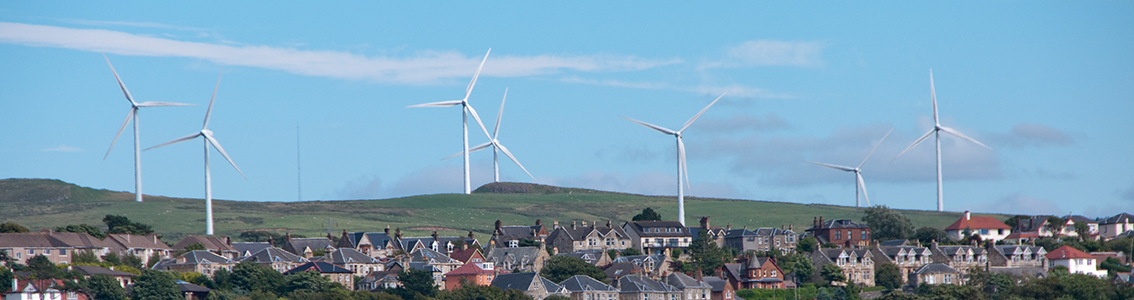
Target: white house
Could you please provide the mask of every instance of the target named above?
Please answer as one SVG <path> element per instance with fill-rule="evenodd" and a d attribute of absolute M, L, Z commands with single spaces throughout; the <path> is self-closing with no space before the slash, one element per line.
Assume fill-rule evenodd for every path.
<path fill-rule="evenodd" d="M 1006 238 L 1011 232 L 1011 227 L 999 220 L 992 217 L 972 217 L 969 211 L 965 211 L 963 217 L 945 228 L 946 235 L 955 240 L 959 240 L 963 239 L 966 232 L 978 236 L 983 240 L 989 240 L 998 241 Z"/>
<path fill-rule="evenodd" d="M 1070 273 L 1077 273 L 1091 275 L 1098 277 L 1103 278 L 1107 275 L 1107 270 L 1097 270 L 1098 264 L 1094 256 L 1066 245 L 1049 252 L 1045 256 L 1053 266 L 1062 266 L 1067 267 Z"/>

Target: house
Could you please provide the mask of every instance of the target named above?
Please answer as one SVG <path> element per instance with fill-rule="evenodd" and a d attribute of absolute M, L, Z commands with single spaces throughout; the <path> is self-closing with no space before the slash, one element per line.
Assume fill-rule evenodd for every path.
<path fill-rule="evenodd" d="M 963 283 L 962 273 L 947 265 L 939 263 L 931 263 L 920 268 L 913 273 L 909 274 L 907 281 L 910 286 L 916 287 L 923 284 L 955 284 L 959 285 Z"/>
<path fill-rule="evenodd" d="M 680 272 L 670 274 L 666 276 L 666 283 L 682 292 L 682 296 L 679 296 L 679 299 L 695 300 L 710 300 L 712 287 L 700 279 L 701 275 L 698 269 L 697 278 L 695 278 Z"/>
<path fill-rule="evenodd" d="M 873 275 L 874 271 L 873 255 L 870 250 L 860 249 L 832 248 L 820 248 L 811 253 L 810 257 L 814 265 L 817 273 L 826 264 L 835 264 L 842 269 L 844 274 L 849 282 L 866 286 L 875 286 Z"/>
<path fill-rule="evenodd" d="M 817 219 L 813 219 L 813 227 L 805 231 L 812 236 L 816 237 L 820 244 L 825 244 L 829 243 L 848 248 L 853 247 L 865 247 L 870 245 L 871 238 L 869 226 L 846 219 L 841 219 L 831 220 L 824 222 L 822 217 L 818 217 Z"/>
<path fill-rule="evenodd" d="M 1080 215 L 1069 215 L 1062 218 L 1067 221 L 1069 225 L 1065 229 L 1065 231 L 1069 231 L 1064 235 L 1075 237 L 1079 235 L 1075 228 L 1076 224 L 1082 223 L 1086 224 L 1087 228 L 1086 232 L 1088 236 L 1085 239 L 1097 240 L 1099 237 L 1099 220 L 1091 219 Z"/>
<path fill-rule="evenodd" d="M 732 284 L 727 280 L 715 277 L 706 277 L 702 280 L 711 287 L 711 292 L 710 300 L 735 300 L 735 291 Z"/>
<path fill-rule="evenodd" d="M 463 263 L 477 263 L 486 261 L 485 257 L 479 248 L 468 248 L 463 245 L 462 249 L 455 250 L 450 253 L 449 256 L 454 259 Z"/>
<path fill-rule="evenodd" d="M 65 245 L 71 248 L 73 253 L 84 252 L 90 252 L 100 257 L 109 253 L 110 243 L 95 238 L 86 233 L 62 232 L 56 232 L 49 230 L 45 230 L 40 233 L 46 234 L 48 238 L 60 244 Z M 145 260 L 149 257 L 135 254 L 135 255 Z"/>
<path fill-rule="evenodd" d="M 232 242 L 232 247 L 236 249 L 239 253 L 237 257 L 242 257 L 249 256 L 260 251 L 264 249 L 274 247 L 270 242 Z"/>
<path fill-rule="evenodd" d="M 930 248 L 911 245 L 902 245 L 896 246 L 884 245 L 880 245 L 872 250 L 872 259 L 877 263 L 888 263 L 893 264 L 898 267 L 903 283 L 907 283 L 908 275 L 915 272 L 923 266 L 932 263 L 933 252 Z"/>
<path fill-rule="evenodd" d="M 989 258 L 991 253 L 988 249 L 976 246 L 961 245 L 939 246 L 935 241 L 930 247 L 933 263 L 941 263 L 961 272 L 962 274 L 967 275 L 969 270 L 975 267 L 983 267 L 988 266 Z"/>
<path fill-rule="evenodd" d="M 68 267 L 69 271 L 73 271 L 77 272 L 87 279 L 94 275 L 107 275 L 113 278 L 124 288 L 133 282 L 133 278 L 138 276 L 134 274 L 95 266 L 76 265 Z"/>
<path fill-rule="evenodd" d="M 470 248 L 474 248 L 481 247 L 479 243 L 474 237 L 473 233 L 470 231 L 467 237 L 445 237 L 439 236 L 435 230 L 430 237 L 402 237 L 399 229 L 395 234 L 396 246 L 406 253 L 411 253 L 417 249 L 426 248 L 448 255 L 449 252 L 460 248 L 462 244 L 466 245 Z"/>
<path fill-rule="evenodd" d="M 302 264 L 310 262 L 309 260 L 276 247 L 266 247 L 248 256 L 242 257 L 237 260 L 240 262 L 252 262 L 264 267 L 269 268 L 281 273 L 294 268 Z"/>
<path fill-rule="evenodd" d="M 397 288 L 401 284 L 397 276 L 397 272 L 384 271 L 382 272 L 373 272 L 362 278 L 356 284 L 355 290 L 366 291 L 371 291 L 390 288 Z"/>
<path fill-rule="evenodd" d="M 722 227 L 711 227 L 709 221 L 709 217 L 700 217 L 700 227 L 690 227 L 688 228 L 694 240 L 699 239 L 701 232 L 706 232 L 710 238 L 716 243 L 718 247 L 724 247 L 724 238 L 730 228 Z"/>
<path fill-rule="evenodd" d="M 52 233 L 48 231 L 46 232 L 6 233 L 0 233 L 0 250 L 5 250 L 16 263 L 26 264 L 28 259 L 37 255 L 41 255 L 46 257 L 55 264 L 70 263 L 75 251 L 74 246 L 52 237 Z M 96 241 L 97 239 L 90 238 Z"/>
<path fill-rule="evenodd" d="M 629 263 L 641 268 L 644 276 L 660 280 L 665 275 L 664 273 L 669 272 L 672 261 L 669 255 L 665 254 L 658 254 L 654 255 L 622 256 L 614 259 L 613 263 L 616 265 L 620 263 Z"/>
<path fill-rule="evenodd" d="M 440 252 L 427 248 L 419 248 L 405 257 L 409 263 L 422 263 L 437 268 L 438 276 L 449 272 L 465 264 Z M 440 279 L 437 283 L 441 283 Z"/>
<path fill-rule="evenodd" d="M 449 272 L 444 274 L 445 290 L 453 290 L 465 285 L 472 285 L 485 286 L 494 283 L 495 273 L 495 269 L 492 263 L 468 263 Z"/>
<path fill-rule="evenodd" d="M 384 270 L 384 264 L 379 260 L 369 256 L 353 248 L 340 248 L 328 253 L 323 260 L 353 271 L 355 276 L 363 277 L 370 273 Z"/>
<path fill-rule="evenodd" d="M 1077 273 L 1081 274 L 1092 275 L 1101 278 L 1106 278 L 1107 274 L 1107 270 L 1101 270 L 1097 269 L 1098 263 L 1095 257 L 1089 254 L 1069 246 L 1065 245 L 1045 254 L 1046 259 L 1050 261 L 1050 266 L 1063 266 L 1067 268 L 1069 272 L 1073 274 Z"/>
<path fill-rule="evenodd" d="M 619 262 L 617 263 L 613 263 L 605 268 L 603 270 L 605 275 L 608 280 L 616 280 L 624 276 L 633 275 L 646 275 L 643 267 L 634 264 L 629 262 Z"/>
<path fill-rule="evenodd" d="M 330 238 L 330 234 L 326 237 L 310 238 L 292 238 L 289 232 L 285 236 L 283 244 L 281 248 L 293 254 L 307 258 L 311 258 L 315 256 L 322 256 L 326 253 L 334 251 L 336 249 L 336 245 Z"/>
<path fill-rule="evenodd" d="M 755 230 L 744 229 L 734 229 L 728 230 L 724 237 L 724 242 L 725 246 L 736 249 L 741 253 L 749 251 L 768 251 L 774 249 L 778 250 L 784 253 L 792 253 L 795 251 L 798 235 L 789 229 L 773 228 L 759 228 Z"/>
<path fill-rule="evenodd" d="M 199 244 L 203 246 L 205 250 L 211 251 L 229 259 L 234 259 L 240 256 L 240 252 L 232 247 L 231 239 L 226 237 L 223 240 L 215 236 L 203 236 L 189 235 L 174 245 L 171 249 L 179 250 L 186 249 L 186 248 L 195 244 Z"/>
<path fill-rule="evenodd" d="M 722 269 L 727 280 L 734 290 L 758 288 L 766 289 L 771 288 L 781 289 L 785 287 L 784 283 L 785 275 L 781 268 L 775 263 L 774 259 L 757 257 L 750 255 L 740 259 L 739 263 L 726 263 Z"/>
<path fill-rule="evenodd" d="M 992 217 L 988 217 L 972 216 L 969 211 L 965 211 L 963 217 L 959 219 L 944 229 L 947 236 L 954 240 L 963 240 L 966 234 L 970 234 L 974 236 L 979 236 L 981 240 L 987 240 L 998 241 L 1006 238 L 1011 232 L 1012 228 L 1005 224 L 1001 221 Z"/>
<path fill-rule="evenodd" d="M 212 292 L 212 290 L 208 288 L 180 280 L 177 280 L 176 283 L 179 289 L 186 300 L 199 299 L 207 299 L 208 294 Z"/>
<path fill-rule="evenodd" d="M 282 274 L 287 275 L 295 274 L 301 272 L 312 271 L 317 272 L 321 275 L 330 279 L 330 281 L 339 283 L 349 289 L 353 290 L 355 286 L 353 280 L 353 276 L 354 272 L 327 262 L 316 261 L 314 262 L 309 262 L 298 266 L 290 270 L 286 271 Z"/>
<path fill-rule="evenodd" d="M 398 249 L 396 240 L 390 234 L 390 229 L 388 225 L 383 232 L 356 232 L 346 233 L 344 229 L 344 236 L 340 238 L 339 243 L 335 246 L 338 248 L 352 248 L 371 257 L 378 258 L 391 258 Z"/>
<path fill-rule="evenodd" d="M 518 290 L 531 297 L 536 300 L 541 300 L 551 295 L 568 296 L 567 289 L 533 272 L 524 273 L 500 274 L 490 284 L 503 290 Z"/>
<path fill-rule="evenodd" d="M 170 246 L 161 241 L 156 234 L 142 235 L 120 234 L 108 234 L 103 240 L 109 247 L 109 251 L 115 253 L 121 257 L 131 254 L 140 258 L 147 259 L 156 255 L 162 259 L 171 258 L 173 250 Z"/>
<path fill-rule="evenodd" d="M 619 296 L 619 290 L 613 287 L 586 275 L 575 275 L 558 284 L 566 291 L 572 300 L 616 300 Z"/>
<path fill-rule="evenodd" d="M 993 267 L 1005 267 L 1009 268 L 1028 267 L 1048 269 L 1048 262 L 1045 256 L 1048 252 L 1041 247 L 1024 245 L 997 245 L 992 247 L 993 251 L 989 252 L 988 260 Z"/>
<path fill-rule="evenodd" d="M 513 248 L 505 247 L 490 247 L 486 260 L 494 263 L 497 268 L 503 271 L 522 272 L 539 272 L 543 269 L 544 264 L 550 257 L 546 250 L 541 247 L 517 247 Z"/>
<path fill-rule="evenodd" d="M 522 242 L 543 244 L 549 233 L 540 220 L 537 219 L 534 226 L 503 226 L 502 221 L 498 219 L 495 223 L 494 231 L 490 240 L 501 247 L 519 247 Z M 535 244 L 528 244 L 524 246 L 532 246 Z"/>
<path fill-rule="evenodd" d="M 32 280 L 13 278 L 11 284 L 6 291 L 0 294 L 4 294 L 4 300 L 37 300 L 41 299 L 60 300 L 85 300 L 90 299 L 84 294 L 71 291 L 62 291 L 60 290 L 65 284 L 63 280 L 57 279 L 34 279 Z"/>
<path fill-rule="evenodd" d="M 623 228 L 612 226 L 611 221 L 607 221 L 604 227 L 594 224 L 588 227 L 584 221 L 581 226 L 577 226 L 576 222 L 572 221 L 570 226 L 559 227 L 557 221 L 553 230 L 546 238 L 546 244 L 551 246 L 560 253 L 568 253 L 589 250 L 605 251 L 611 249 L 621 250 L 632 247 L 633 241 Z"/>
<path fill-rule="evenodd" d="M 613 261 L 608 254 L 605 253 L 601 250 L 583 250 L 583 251 L 568 253 L 553 253 L 553 255 L 562 255 L 569 256 L 582 259 L 588 263 L 596 266 L 601 268 L 610 265 Z"/>
<path fill-rule="evenodd" d="M 639 250 L 645 255 L 665 253 L 667 249 L 675 249 L 678 251 L 688 248 L 692 240 L 692 236 L 688 229 L 679 222 L 675 221 L 632 221 L 624 223 L 622 227 L 631 239 L 632 247 Z"/>
<path fill-rule="evenodd" d="M 1125 233 L 1130 231 L 1134 231 L 1134 216 L 1131 215 L 1124 212 L 1114 216 L 1107 218 L 1099 223 L 1099 234 L 1102 239 L 1108 240 L 1116 238 Z"/>
<path fill-rule="evenodd" d="M 221 269 L 225 269 L 231 271 L 236 262 L 226 257 L 218 255 L 210 251 L 204 250 L 194 250 L 185 253 L 175 258 L 162 260 L 153 266 L 153 269 L 165 271 L 176 271 L 184 273 L 193 272 L 199 273 L 207 276 L 212 277 L 215 271 Z"/>
<path fill-rule="evenodd" d="M 637 275 L 630 275 L 621 277 L 613 282 L 613 286 L 619 290 L 619 300 L 675 300 L 680 299 L 684 296 L 682 291 L 660 280 L 655 280 L 645 276 Z"/>

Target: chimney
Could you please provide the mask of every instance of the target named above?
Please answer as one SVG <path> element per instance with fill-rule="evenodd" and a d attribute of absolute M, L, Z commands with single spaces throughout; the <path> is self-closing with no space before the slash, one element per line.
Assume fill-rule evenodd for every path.
<path fill-rule="evenodd" d="M 542 223 L 540 219 L 537 219 L 535 223 L 536 226 L 542 226 Z"/>
<path fill-rule="evenodd" d="M 817 226 L 823 226 L 824 224 L 823 218 L 821 215 L 819 218 L 819 225 Z"/>
<path fill-rule="evenodd" d="M 606 221 L 606 227 L 609 228 L 607 229 L 612 228 L 612 221 L 608 219 L 607 223 Z"/>
<path fill-rule="evenodd" d="M 400 230 L 400 228 L 396 228 L 395 231 L 395 238 L 399 240 L 402 238 L 402 234 Z"/>
<path fill-rule="evenodd" d="M 225 243 L 229 246 L 233 245 L 232 244 L 231 238 L 229 237 L 225 237 Z"/>
<path fill-rule="evenodd" d="M 558 247 L 553 247 L 552 250 L 552 255 L 556 255 L 560 252 L 559 251 Z"/>
<path fill-rule="evenodd" d="M 790 223 L 788 226 L 788 230 L 791 231 L 793 231 L 794 233 L 793 227 Z"/>
<path fill-rule="evenodd" d="M 969 211 L 965 211 L 964 213 L 964 217 L 966 221 L 971 220 L 971 213 Z"/>
<path fill-rule="evenodd" d="M 731 230 L 731 223 L 726 223 L 726 230 Z"/>
<path fill-rule="evenodd" d="M 273 237 L 269 235 L 268 238 L 267 242 L 268 242 L 270 247 L 274 246 L 274 242 Z"/>
<path fill-rule="evenodd" d="M 705 216 L 707 217 L 703 217 L 700 219 L 700 223 L 701 227 L 707 230 L 710 228 L 709 225 L 709 217 Z"/>
<path fill-rule="evenodd" d="M 495 222 L 495 231 L 500 232 L 501 232 L 502 228 L 502 224 L 501 220 L 497 219 Z"/>
<path fill-rule="evenodd" d="M 469 231 L 467 237 L 470 239 L 475 239 L 474 236 L 474 235 L 473 231 Z"/>
<path fill-rule="evenodd" d="M 553 223 L 553 227 L 555 228 L 559 228 L 560 226 L 559 227 L 559 223 L 558 221 L 554 221 Z"/>
<path fill-rule="evenodd" d="M 157 234 L 151 234 L 152 238 L 153 238 L 153 242 L 156 244 L 158 243 L 158 239 L 156 235 Z"/>
<path fill-rule="evenodd" d="M 390 232 L 390 228 L 388 224 L 384 230 L 384 233 L 388 236 Z"/>
<path fill-rule="evenodd" d="M 572 221 L 571 225 L 571 229 L 576 229 L 576 221 Z"/>
<path fill-rule="evenodd" d="M 698 281 L 703 281 L 703 273 L 700 268 L 697 268 L 694 275 L 694 279 Z"/>
<path fill-rule="evenodd" d="M 818 221 L 817 217 L 813 217 L 813 228 L 818 227 Z"/>
<path fill-rule="evenodd" d="M 435 241 L 439 241 L 439 236 L 437 232 L 438 231 L 433 231 L 431 237 L 432 235 L 432 237 Z"/>
<path fill-rule="evenodd" d="M 585 221 L 581 221 L 581 225 L 582 227 L 586 227 L 587 226 L 587 222 Z"/>

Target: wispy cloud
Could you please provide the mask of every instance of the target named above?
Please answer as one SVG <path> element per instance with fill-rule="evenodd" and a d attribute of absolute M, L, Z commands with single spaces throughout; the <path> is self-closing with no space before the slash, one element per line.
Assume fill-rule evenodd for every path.
<path fill-rule="evenodd" d="M 749 114 L 737 113 L 725 119 L 704 119 L 698 127 L 698 131 L 721 133 L 730 133 L 752 131 L 760 131 L 786 129 L 789 128 L 789 124 L 777 115 L 773 113 L 769 113 L 763 116 L 753 116 Z"/>
<path fill-rule="evenodd" d="M 59 19 L 59 21 L 72 24 L 95 26 L 120 26 L 135 27 L 148 28 L 169 29 L 183 31 L 203 31 L 203 28 L 171 25 L 167 24 L 152 22 L 141 22 L 119 21 L 88 20 L 84 19 Z"/>
<path fill-rule="evenodd" d="M 756 40 L 745 42 L 739 45 L 727 49 L 727 56 L 724 60 L 704 63 L 699 67 L 703 69 L 712 68 L 730 68 L 764 66 L 821 66 L 823 62 L 821 56 L 824 45 L 819 42 L 794 42 L 767 40 Z"/>
<path fill-rule="evenodd" d="M 302 50 L 266 46 L 244 45 L 228 45 L 182 41 L 100 29 L 83 29 L 16 23 L 0 22 L 0 42 L 43 47 L 54 47 L 124 55 L 185 57 L 201 59 L 224 65 L 255 67 L 284 71 L 295 74 L 402 84 L 434 84 L 450 78 L 469 76 L 480 62 L 480 55 L 469 57 L 454 51 L 422 51 L 411 57 L 398 57 L 368 56 L 336 51 Z M 513 77 L 553 74 L 566 71 L 591 72 L 618 72 L 642 70 L 681 62 L 676 59 L 660 60 L 646 59 L 633 56 L 600 55 L 584 56 L 556 56 L 552 55 L 522 56 L 499 55 L 491 57 L 483 72 L 484 76 Z"/>
<path fill-rule="evenodd" d="M 762 98 L 794 98 L 789 94 L 769 92 L 763 89 L 737 84 L 721 86 L 713 85 L 684 86 L 680 85 L 660 82 L 642 81 L 627 81 L 608 79 L 603 80 L 583 78 L 576 76 L 570 76 L 559 79 L 563 82 L 605 86 L 641 89 L 681 91 L 713 96 L 718 96 L 725 93 L 727 97 Z"/>
<path fill-rule="evenodd" d="M 59 146 L 50 148 L 46 148 L 41 150 L 43 152 L 79 152 L 83 151 L 83 149 L 75 147 L 65 145 L 61 145 Z"/>
<path fill-rule="evenodd" d="M 1007 134 L 993 134 L 989 135 L 990 142 L 992 142 L 998 146 L 1013 147 L 1027 147 L 1056 146 L 1070 145 L 1075 143 L 1074 137 L 1058 129 L 1039 124 L 1027 123 L 1015 124 Z"/>

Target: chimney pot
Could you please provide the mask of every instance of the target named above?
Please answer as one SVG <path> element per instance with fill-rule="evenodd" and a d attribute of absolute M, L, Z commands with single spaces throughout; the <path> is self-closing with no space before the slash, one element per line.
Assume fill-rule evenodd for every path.
<path fill-rule="evenodd" d="M 965 211 L 964 214 L 965 220 L 971 220 L 971 213 L 969 211 Z"/>
<path fill-rule="evenodd" d="M 571 226 L 572 229 L 576 229 L 576 221 L 572 221 Z"/>
<path fill-rule="evenodd" d="M 535 223 L 536 226 L 542 226 L 542 224 L 541 219 L 537 219 Z"/>

